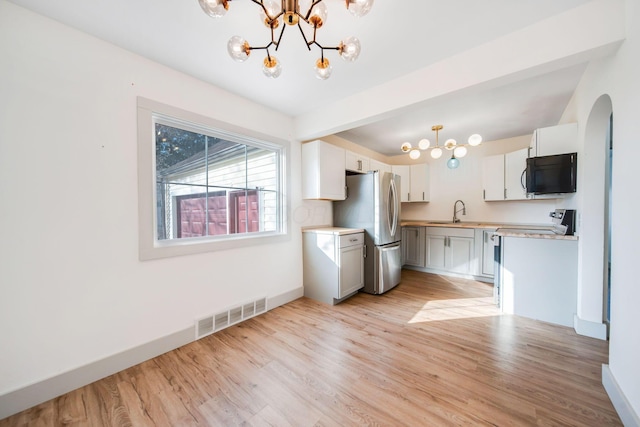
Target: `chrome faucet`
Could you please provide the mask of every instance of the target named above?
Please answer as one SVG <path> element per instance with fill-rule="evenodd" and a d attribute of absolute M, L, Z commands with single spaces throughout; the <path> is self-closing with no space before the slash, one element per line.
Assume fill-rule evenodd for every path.
<path fill-rule="evenodd" d="M 457 223 L 461 221 L 460 220 L 457 216 L 458 212 L 462 211 L 462 215 L 466 215 L 466 207 L 463 201 L 462 200 L 458 200 L 454 203 L 453 214 L 453 223 Z M 462 204 L 462 209 L 456 210 L 458 202 Z"/>

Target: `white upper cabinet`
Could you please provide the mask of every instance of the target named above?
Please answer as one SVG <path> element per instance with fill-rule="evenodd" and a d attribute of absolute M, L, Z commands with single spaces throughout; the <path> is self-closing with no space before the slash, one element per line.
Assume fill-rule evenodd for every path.
<path fill-rule="evenodd" d="M 505 200 L 523 200 L 528 199 L 526 189 L 525 179 L 526 161 L 529 149 L 525 148 L 524 149 L 504 154 L 505 162 L 505 179 L 504 183 L 505 187 Z"/>
<path fill-rule="evenodd" d="M 348 150 L 345 150 L 345 162 L 346 170 L 354 172 L 365 173 L 370 170 L 369 164 L 370 160 L 369 158 L 358 153 L 352 152 Z"/>
<path fill-rule="evenodd" d="M 533 134 L 530 149 L 529 157 L 535 157 L 578 152 L 577 123 L 566 124 L 536 129 Z"/>
<path fill-rule="evenodd" d="M 391 165 L 386 164 L 382 162 L 378 161 L 374 159 L 369 159 L 369 171 L 374 171 L 387 172 L 391 173 L 392 169 Z"/>
<path fill-rule="evenodd" d="M 345 166 L 345 151 L 344 149 L 320 140 L 316 140 L 302 145 L 302 195 L 304 199 L 340 200 L 344 200 L 346 195 Z"/>
<path fill-rule="evenodd" d="M 392 165 L 392 172 L 400 176 L 400 196 L 401 202 L 409 202 L 410 184 L 410 166 L 406 165 Z"/>
<path fill-rule="evenodd" d="M 429 201 L 430 196 L 429 173 L 428 164 L 410 165 L 410 187 L 409 202 L 425 202 Z"/>
<path fill-rule="evenodd" d="M 487 201 L 520 200 L 524 200 L 528 199 L 524 184 L 524 172 L 526 168 L 526 160 L 529 151 L 527 147 L 513 152 L 485 157 L 482 161 L 483 199 Z"/>
<path fill-rule="evenodd" d="M 399 175 L 401 179 L 401 202 L 428 202 L 430 197 L 430 181 L 428 164 L 418 164 L 416 165 L 393 165 L 392 168 L 393 173 Z"/>
<path fill-rule="evenodd" d="M 504 154 L 499 155 L 487 156 L 482 159 L 482 171 L 483 193 L 483 199 L 486 201 L 493 201 L 504 200 L 505 186 Z"/>

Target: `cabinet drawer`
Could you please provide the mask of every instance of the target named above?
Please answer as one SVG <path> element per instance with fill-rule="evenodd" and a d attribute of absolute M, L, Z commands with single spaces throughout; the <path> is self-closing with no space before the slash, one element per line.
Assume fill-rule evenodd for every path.
<path fill-rule="evenodd" d="M 362 245 L 364 244 L 364 233 L 356 233 L 352 234 L 340 235 L 339 247 L 342 248 L 351 246 Z"/>
<path fill-rule="evenodd" d="M 474 238 L 475 232 L 473 228 L 468 228 L 446 227 L 427 227 L 427 235 L 443 236 L 456 237 L 467 237 Z"/>

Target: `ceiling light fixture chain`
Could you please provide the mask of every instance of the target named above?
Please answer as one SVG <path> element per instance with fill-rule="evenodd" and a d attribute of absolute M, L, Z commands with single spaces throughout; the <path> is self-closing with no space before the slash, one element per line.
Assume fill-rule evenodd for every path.
<path fill-rule="evenodd" d="M 315 70 L 317 78 L 324 80 L 330 77 L 332 70 L 329 60 L 324 55 L 324 50 L 336 50 L 345 61 L 354 62 L 358 57 L 361 50 L 360 42 L 355 36 L 347 37 L 334 47 L 325 47 L 316 41 L 317 30 L 325 24 L 327 19 L 327 8 L 322 0 L 301 0 L 306 4 L 311 2 L 304 14 L 300 10 L 299 0 L 250 0 L 262 9 L 262 18 L 265 25 L 270 28 L 271 36 L 271 42 L 265 46 L 256 47 L 252 46 L 243 38 L 239 36 L 232 36 L 227 45 L 228 52 L 233 59 L 238 62 L 243 62 L 248 59 L 252 50 L 266 50 L 267 56 L 264 61 L 263 72 L 267 77 L 276 78 L 281 74 L 282 68 L 278 59 L 269 52 L 270 46 L 275 46 L 275 52 L 279 47 L 286 27 L 296 25 L 299 29 L 308 50 L 311 51 L 311 45 L 316 45 L 320 50 L 321 56 L 316 62 Z M 201 7 L 206 14 L 215 18 L 222 17 L 228 10 L 230 0 L 198 0 Z M 361 17 L 367 14 L 373 5 L 374 0 L 345 0 L 347 10 L 357 17 Z M 313 36 L 310 42 L 302 29 L 301 21 L 311 27 Z M 276 42 L 275 31 L 280 25 L 281 17 L 284 24 Z"/>
<path fill-rule="evenodd" d="M 431 149 L 430 155 L 433 159 L 437 159 L 441 157 L 443 153 L 442 148 L 452 152 L 451 158 L 447 162 L 447 166 L 451 169 L 456 169 L 459 165 L 459 158 L 465 157 L 468 151 L 466 146 L 477 146 L 481 144 L 483 138 L 478 134 L 474 134 L 469 137 L 467 144 L 458 144 L 455 139 L 450 139 L 446 140 L 443 146 L 439 146 L 439 131 L 443 130 L 443 125 L 435 125 L 430 129 L 436 133 L 435 144 L 433 147 L 429 140 L 425 138 L 420 140 L 417 148 L 413 148 L 410 142 L 406 142 L 401 145 L 401 151 L 408 154 L 413 160 L 417 159 L 421 156 L 421 151 Z"/>

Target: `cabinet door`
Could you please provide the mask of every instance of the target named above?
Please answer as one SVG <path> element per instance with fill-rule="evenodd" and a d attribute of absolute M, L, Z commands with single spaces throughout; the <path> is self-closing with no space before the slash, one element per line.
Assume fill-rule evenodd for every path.
<path fill-rule="evenodd" d="M 448 237 L 437 235 L 426 235 L 426 249 L 427 253 L 426 258 L 426 267 L 431 268 L 441 269 L 445 269 L 446 265 L 445 248 L 445 243 Z"/>
<path fill-rule="evenodd" d="M 406 165 L 392 165 L 392 172 L 400 176 L 400 187 L 399 192 L 401 196 L 401 202 L 409 202 L 410 182 L 411 178 L 410 171 L 410 166 Z"/>
<path fill-rule="evenodd" d="M 495 248 L 494 243 L 491 237 L 494 234 L 495 230 L 483 230 L 482 237 L 482 259 L 481 274 L 487 276 L 494 276 L 495 253 L 494 255 Z"/>
<path fill-rule="evenodd" d="M 504 200 L 505 187 L 504 186 L 505 179 L 504 160 L 505 156 L 501 154 L 502 155 L 486 156 L 482 160 L 483 199 L 486 201 L 493 201 Z"/>
<path fill-rule="evenodd" d="M 447 270 L 458 273 L 471 274 L 475 273 L 474 265 L 473 263 L 474 259 L 473 255 L 474 242 L 473 238 L 451 236 L 447 238 L 447 248 L 445 249 L 446 255 L 445 265 Z"/>
<path fill-rule="evenodd" d="M 345 165 L 347 170 L 355 172 L 366 173 L 369 169 L 369 159 L 362 155 L 346 150 L 345 153 Z"/>
<path fill-rule="evenodd" d="M 361 288 L 364 286 L 364 271 L 363 246 L 361 245 L 340 248 L 340 263 L 339 294 L 336 299 L 343 298 Z"/>
<path fill-rule="evenodd" d="M 410 165 L 410 189 L 409 202 L 416 202 L 429 201 L 430 194 L 429 173 L 428 164 Z"/>
<path fill-rule="evenodd" d="M 526 161 L 529 150 L 526 148 L 505 154 L 504 166 L 505 174 L 505 200 L 523 200 L 528 199 L 524 182 L 524 175 L 526 167 Z"/>
<path fill-rule="evenodd" d="M 369 159 L 369 166 L 368 170 L 371 171 L 389 172 L 390 174 L 392 171 L 392 167 L 382 162 L 380 162 L 374 159 Z"/>
<path fill-rule="evenodd" d="M 566 153 L 577 152 L 578 147 L 577 134 L 577 124 L 574 123 L 560 125 L 537 129 L 534 134 L 536 146 L 535 156 L 546 156 Z"/>
<path fill-rule="evenodd" d="M 425 247 L 425 227 L 403 227 L 402 242 L 402 259 L 403 265 L 408 265 L 421 267 L 425 267 L 425 257 L 424 253 Z"/>
<path fill-rule="evenodd" d="M 302 145 L 302 194 L 304 199 L 345 200 L 345 150 L 341 148 L 320 140 L 317 140 L 312 142 Z"/>

